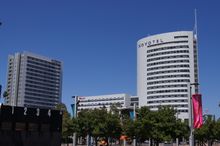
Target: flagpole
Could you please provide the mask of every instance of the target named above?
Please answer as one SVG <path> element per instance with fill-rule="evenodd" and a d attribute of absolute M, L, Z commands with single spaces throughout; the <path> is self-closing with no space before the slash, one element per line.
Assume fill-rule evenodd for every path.
<path fill-rule="evenodd" d="M 194 25 L 194 29 L 196 37 L 197 37 L 197 32 L 198 34 L 197 27 L 197 10 L 195 8 L 194 13 L 195 18 L 194 22 L 195 20 Z"/>

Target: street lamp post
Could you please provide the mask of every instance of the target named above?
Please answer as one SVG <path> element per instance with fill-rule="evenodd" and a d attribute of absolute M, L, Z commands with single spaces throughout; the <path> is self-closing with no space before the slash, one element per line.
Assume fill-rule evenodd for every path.
<path fill-rule="evenodd" d="M 189 99 L 188 97 L 189 103 L 189 123 L 190 131 L 189 144 L 190 146 L 194 146 L 194 133 L 193 122 L 194 118 L 193 120 L 193 115 L 192 100 L 192 86 L 198 87 L 197 86 L 200 84 L 198 83 L 188 83 L 189 93 Z M 197 88 L 195 91 L 197 92 Z"/>

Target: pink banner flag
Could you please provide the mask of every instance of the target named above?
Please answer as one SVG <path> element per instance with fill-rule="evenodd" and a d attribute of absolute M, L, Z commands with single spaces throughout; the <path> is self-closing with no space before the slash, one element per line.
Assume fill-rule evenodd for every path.
<path fill-rule="evenodd" d="M 194 119 L 193 124 L 194 128 L 199 128 L 201 127 L 203 123 L 202 112 L 202 103 L 201 94 L 194 94 L 192 95 L 193 111 L 193 121 Z"/>

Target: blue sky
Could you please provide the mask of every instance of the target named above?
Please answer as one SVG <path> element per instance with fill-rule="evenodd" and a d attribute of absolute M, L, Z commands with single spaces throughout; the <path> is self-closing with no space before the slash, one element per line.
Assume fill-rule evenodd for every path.
<path fill-rule="evenodd" d="M 5 89 L 6 84 L 7 56 L 16 52 L 27 51 L 57 59 L 63 61 L 63 102 L 69 106 L 72 95 L 96 95 L 118 93 L 127 93 L 132 95 L 136 95 L 136 42 L 141 38 L 154 34 L 173 31 L 184 30 L 192 30 L 194 25 L 194 9 L 197 8 L 198 20 L 199 50 L 199 68 L 200 88 L 203 95 L 203 109 L 210 114 L 214 114 L 220 118 L 220 108 L 217 106 L 220 101 L 220 56 L 220 36 L 220 16 L 220 2 L 217 0 L 208 1 L 194 0 L 186 0 L 182 1 L 174 0 L 84 0 L 31 0 L 0 0 L 0 21 L 4 23 L 0 28 L 0 82 Z"/>

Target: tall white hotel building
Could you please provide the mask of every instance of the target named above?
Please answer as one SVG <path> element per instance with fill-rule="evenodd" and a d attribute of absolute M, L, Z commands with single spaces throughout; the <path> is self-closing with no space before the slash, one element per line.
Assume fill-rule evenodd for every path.
<path fill-rule="evenodd" d="M 61 102 L 62 72 L 62 62 L 52 59 L 38 55 L 26 52 L 22 53 L 17 53 L 14 55 L 9 55 L 8 60 L 7 88 L 8 96 L 5 100 L 6 105 L 19 106 L 35 107 L 44 108 L 55 108 L 56 105 Z"/>
<path fill-rule="evenodd" d="M 148 106 L 152 110 L 157 110 L 159 106 L 167 105 L 173 107 L 177 110 L 178 118 L 183 119 L 188 119 L 188 109 L 189 85 L 191 83 L 198 83 L 198 63 L 197 40 L 193 32 L 194 31 L 179 31 L 175 32 L 172 32 L 149 36 L 144 38 L 140 39 L 137 44 L 137 95 L 139 98 L 139 107 Z M 192 86 L 192 93 L 198 93 L 198 86 Z"/>

